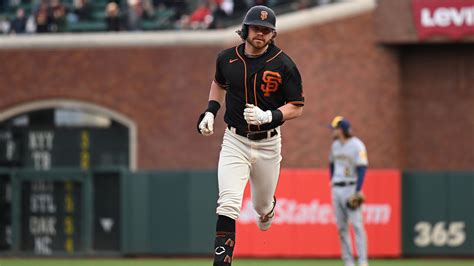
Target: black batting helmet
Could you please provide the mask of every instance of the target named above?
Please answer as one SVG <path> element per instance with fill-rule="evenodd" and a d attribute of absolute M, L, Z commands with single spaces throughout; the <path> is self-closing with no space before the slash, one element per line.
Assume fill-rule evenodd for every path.
<path fill-rule="evenodd" d="M 249 9 L 245 16 L 243 21 L 241 30 L 240 35 L 242 39 L 246 39 L 248 35 L 248 25 L 254 25 L 261 26 L 270 28 L 275 30 L 276 26 L 276 18 L 275 14 L 273 10 L 265 6 L 261 5 L 257 5 Z"/>

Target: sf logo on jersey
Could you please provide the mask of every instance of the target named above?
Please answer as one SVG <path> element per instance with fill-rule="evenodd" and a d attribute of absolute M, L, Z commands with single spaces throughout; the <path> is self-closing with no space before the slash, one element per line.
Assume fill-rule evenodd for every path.
<path fill-rule="evenodd" d="M 278 72 L 266 71 L 264 71 L 262 79 L 264 84 L 261 85 L 261 89 L 264 93 L 264 96 L 270 96 L 270 93 L 275 92 L 277 91 L 279 86 L 282 82 L 282 80 L 281 76 Z"/>

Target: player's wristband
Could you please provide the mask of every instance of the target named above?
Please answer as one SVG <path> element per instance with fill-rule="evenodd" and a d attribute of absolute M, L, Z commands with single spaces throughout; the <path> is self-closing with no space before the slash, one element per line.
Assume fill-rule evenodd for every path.
<path fill-rule="evenodd" d="M 275 128 L 281 125 L 283 121 L 283 113 L 278 109 L 276 110 L 271 110 L 272 119 L 270 123 L 268 124 L 270 128 Z"/>
<path fill-rule="evenodd" d="M 278 110 L 273 110 L 271 111 L 272 115 L 272 119 L 271 124 L 278 125 L 280 125 L 283 120 L 283 112 L 282 114 L 281 110 L 277 109 Z"/>
<path fill-rule="evenodd" d="M 211 112 L 214 116 L 215 118 L 217 114 L 217 113 L 220 108 L 220 103 L 214 100 L 210 100 L 208 103 L 208 109 L 207 107 L 206 112 Z"/>

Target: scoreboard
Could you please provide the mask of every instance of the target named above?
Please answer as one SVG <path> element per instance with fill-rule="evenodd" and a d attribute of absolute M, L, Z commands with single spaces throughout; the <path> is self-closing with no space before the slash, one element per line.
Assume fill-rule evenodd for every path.
<path fill-rule="evenodd" d="M 19 166 L 23 168 L 32 168 L 36 170 L 47 170 L 59 167 L 77 167 L 81 169 L 88 169 L 96 167 L 106 167 L 115 166 L 129 167 L 129 135 L 128 131 L 125 127 L 118 126 L 105 129 L 98 128 L 36 127 L 4 129 L 0 129 L 0 166 Z"/>
<path fill-rule="evenodd" d="M 16 166 L 21 161 L 20 156 L 20 150 L 21 150 L 20 146 L 21 140 L 19 134 L 19 132 L 15 132 L 11 130 L 0 129 L 0 166 Z"/>
<path fill-rule="evenodd" d="M 80 182 L 68 181 L 23 181 L 21 187 L 22 191 L 21 208 L 21 250 L 26 251 L 32 251 L 36 255 L 53 255 L 53 251 L 55 252 L 60 251 L 68 253 L 72 253 L 82 248 L 81 229 L 81 221 L 82 187 Z"/>
<path fill-rule="evenodd" d="M 6 250 L 10 249 L 12 240 L 11 237 L 11 191 L 11 185 L 10 176 L 5 172 L 1 172 L 0 175 L 0 251 Z"/>
<path fill-rule="evenodd" d="M 118 251 L 120 247 L 120 230 L 121 226 L 120 215 L 120 175 L 117 171 L 105 172 L 99 169 L 128 169 L 130 165 L 129 129 L 113 121 L 107 128 L 82 126 L 64 127 L 35 125 L 23 126 L 12 126 L 0 125 L 0 168 L 6 171 L 0 178 L 0 250 L 15 250 L 45 256 L 61 254 L 72 254 L 89 250 Z M 78 173 L 82 171 L 88 174 L 66 174 L 70 170 Z M 12 169 L 19 174 L 9 174 L 7 169 Z M 17 200 L 13 194 L 18 194 Z"/>

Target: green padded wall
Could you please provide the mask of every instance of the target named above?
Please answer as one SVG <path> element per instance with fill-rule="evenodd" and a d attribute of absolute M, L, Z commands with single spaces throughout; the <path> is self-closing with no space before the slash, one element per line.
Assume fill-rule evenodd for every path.
<path fill-rule="evenodd" d="M 404 172 L 402 187 L 403 191 L 402 208 L 403 254 L 409 256 L 427 255 L 432 256 L 474 256 L 474 173 L 470 172 Z"/>

